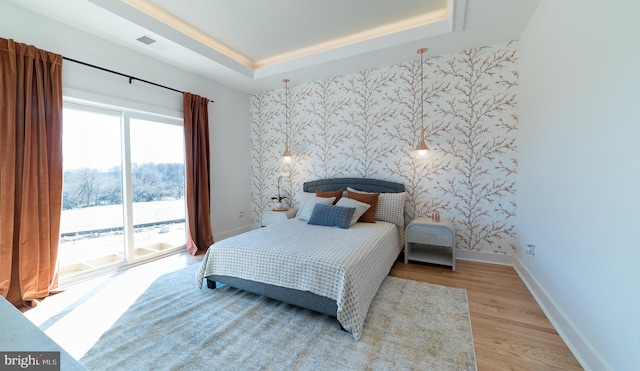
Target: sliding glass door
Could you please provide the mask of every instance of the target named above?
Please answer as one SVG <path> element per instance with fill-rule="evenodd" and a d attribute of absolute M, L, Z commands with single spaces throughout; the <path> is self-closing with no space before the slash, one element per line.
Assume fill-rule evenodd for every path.
<path fill-rule="evenodd" d="M 133 224 L 133 235 L 134 256 L 140 257 L 173 248 L 185 244 L 185 203 L 184 199 L 185 185 L 183 130 L 181 126 L 149 120 L 131 118 L 129 123 L 131 150 L 131 176 Z"/>
<path fill-rule="evenodd" d="M 181 120 L 137 112 L 66 102 L 63 114 L 63 162 L 64 176 L 59 263 L 60 278 L 62 282 L 118 268 L 179 250 L 185 245 L 184 160 L 184 145 Z"/>
<path fill-rule="evenodd" d="M 122 177 L 121 116 L 120 112 L 90 107 L 73 107 L 65 106 L 63 113 L 63 169 L 64 173 L 63 196 L 63 208 L 61 220 L 61 236 L 59 252 L 59 271 L 62 278 L 106 266 L 125 262 L 123 186 Z"/>

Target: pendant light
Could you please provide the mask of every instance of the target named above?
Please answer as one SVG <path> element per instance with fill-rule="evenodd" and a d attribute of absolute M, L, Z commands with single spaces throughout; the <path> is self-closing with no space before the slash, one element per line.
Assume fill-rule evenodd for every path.
<path fill-rule="evenodd" d="M 286 163 L 291 161 L 292 156 L 289 150 L 288 143 L 288 129 L 289 123 L 288 100 L 288 87 L 289 79 L 282 79 L 285 84 L 285 149 L 282 155 L 282 161 Z"/>
<path fill-rule="evenodd" d="M 421 55 L 420 66 L 421 92 L 421 121 L 420 140 L 418 145 L 415 149 L 419 156 L 423 157 L 427 155 L 429 149 L 425 142 L 424 111 L 424 76 L 423 71 L 424 67 L 424 53 L 428 50 L 425 48 L 421 48 L 416 51 Z"/>

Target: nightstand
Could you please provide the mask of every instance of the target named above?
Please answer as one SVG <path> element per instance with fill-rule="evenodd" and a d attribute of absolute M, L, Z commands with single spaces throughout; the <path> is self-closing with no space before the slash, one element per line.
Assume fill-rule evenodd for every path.
<path fill-rule="evenodd" d="M 435 222 L 430 217 L 420 217 L 415 219 L 406 227 L 405 236 L 405 250 L 404 257 L 405 265 L 410 260 L 451 266 L 453 271 L 455 271 L 455 258 L 456 234 L 455 227 L 451 220 L 445 219 Z"/>
<path fill-rule="evenodd" d="M 262 212 L 261 217 L 261 227 L 265 227 L 271 225 L 282 222 L 295 217 L 297 213 L 297 208 L 290 208 L 286 210 L 278 211 L 270 210 Z"/>

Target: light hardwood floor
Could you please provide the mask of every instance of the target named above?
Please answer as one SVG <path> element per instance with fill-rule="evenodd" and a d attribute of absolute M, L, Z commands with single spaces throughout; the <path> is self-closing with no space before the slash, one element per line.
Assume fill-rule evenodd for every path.
<path fill-rule="evenodd" d="M 426 264 L 397 262 L 389 275 L 410 279 L 466 289 L 468 298 L 478 369 L 483 370 L 581 370 L 582 368 L 553 327 L 516 272 L 514 267 L 458 260 L 456 264 L 456 271 L 452 272 L 450 268 Z"/>
<path fill-rule="evenodd" d="M 446 267 L 417 263 L 405 264 L 399 260 L 392 269 L 390 275 L 410 279 L 466 289 L 468 298 L 478 369 L 482 371 L 515 370 L 581 370 L 580 366 L 548 320 L 512 267 L 458 260 L 455 273 Z M 25 315 L 42 328 L 74 357 L 80 358 L 99 337 L 154 279 L 160 275 L 202 261 L 203 255 L 192 257 L 185 252 L 115 274 L 96 278 L 70 287 L 64 292 L 46 299 L 37 307 L 26 311 Z M 82 329 L 83 337 L 69 336 L 69 328 Z"/>

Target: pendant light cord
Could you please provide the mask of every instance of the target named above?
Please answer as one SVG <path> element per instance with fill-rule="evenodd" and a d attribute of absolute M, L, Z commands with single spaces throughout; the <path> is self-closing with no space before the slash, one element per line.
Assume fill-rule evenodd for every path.
<path fill-rule="evenodd" d="M 421 55 L 421 73 L 420 77 L 421 81 L 421 124 L 424 129 L 424 71 L 423 73 L 424 65 L 423 59 L 424 57 L 424 51 L 420 53 Z"/>
<path fill-rule="evenodd" d="M 289 116 L 289 91 L 288 84 L 289 80 L 285 78 L 285 130 L 285 136 L 288 143 L 288 136 Z"/>

